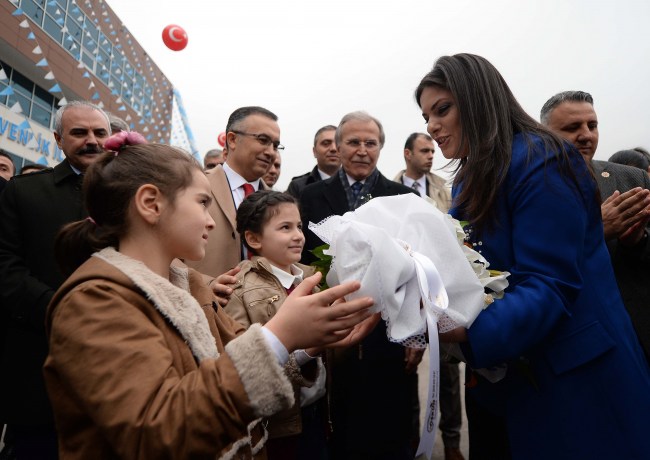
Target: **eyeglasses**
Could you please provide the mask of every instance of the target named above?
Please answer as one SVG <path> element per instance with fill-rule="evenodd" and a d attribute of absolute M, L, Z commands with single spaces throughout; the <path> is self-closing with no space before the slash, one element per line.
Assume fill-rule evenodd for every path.
<path fill-rule="evenodd" d="M 244 132 L 240 131 L 232 130 L 233 133 L 254 138 L 263 146 L 273 146 L 274 151 L 282 151 L 285 147 L 281 145 L 279 141 L 274 141 L 268 136 L 264 134 L 256 134 Z"/>
<path fill-rule="evenodd" d="M 353 148 L 359 148 L 363 144 L 367 150 L 371 151 L 379 148 L 379 141 L 372 139 L 364 141 L 357 139 L 350 139 L 345 141 L 346 145 Z"/>

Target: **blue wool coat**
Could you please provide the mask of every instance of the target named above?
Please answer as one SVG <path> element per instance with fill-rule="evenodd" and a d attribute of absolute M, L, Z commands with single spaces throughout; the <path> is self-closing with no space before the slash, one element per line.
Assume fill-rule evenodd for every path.
<path fill-rule="evenodd" d="M 524 135 L 518 134 L 513 139 L 512 158 L 505 181 L 498 192 L 496 207 L 498 226 L 472 238 L 493 268 L 511 272 L 510 284 L 503 299 L 496 301 L 479 315 L 468 331 L 469 343 L 464 345 L 471 367 L 478 368 L 509 362 L 507 378 L 493 385 L 483 380 L 469 391 L 476 401 L 495 413 L 505 416 L 513 459 L 647 459 L 650 455 L 650 372 L 619 294 L 604 239 L 601 215 L 594 182 L 579 154 L 572 149 L 569 160 L 578 182 L 578 187 L 559 173 L 560 163 L 552 152 L 546 152 L 539 138 L 534 138 L 532 155 Z M 467 219 L 458 209 L 451 209 L 455 218 Z M 462 184 L 452 192 L 456 197 Z"/>

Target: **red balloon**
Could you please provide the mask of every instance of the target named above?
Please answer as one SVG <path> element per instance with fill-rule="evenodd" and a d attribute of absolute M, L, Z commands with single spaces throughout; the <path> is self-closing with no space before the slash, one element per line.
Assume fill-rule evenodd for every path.
<path fill-rule="evenodd" d="M 224 148 L 226 141 L 226 134 L 227 133 L 223 132 L 218 135 L 218 142 L 222 148 L 223 146 Z"/>
<path fill-rule="evenodd" d="M 188 38 L 187 34 L 184 29 L 177 25 L 171 24 L 164 28 L 162 34 L 162 38 L 165 45 L 170 49 L 174 51 L 179 51 L 183 49 L 187 46 L 188 42 Z"/>

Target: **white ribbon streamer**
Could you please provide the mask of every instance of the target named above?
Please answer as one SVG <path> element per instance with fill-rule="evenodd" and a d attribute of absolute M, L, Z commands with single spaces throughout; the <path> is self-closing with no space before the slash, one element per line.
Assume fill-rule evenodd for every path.
<path fill-rule="evenodd" d="M 427 459 L 431 458 L 434 446 L 438 419 L 440 370 L 437 318 L 448 308 L 448 297 L 441 278 L 435 266 L 428 257 L 416 252 L 410 252 L 416 264 L 416 272 L 419 284 L 423 307 L 426 315 L 429 339 L 429 380 L 426 413 L 416 457 L 424 453 Z"/>

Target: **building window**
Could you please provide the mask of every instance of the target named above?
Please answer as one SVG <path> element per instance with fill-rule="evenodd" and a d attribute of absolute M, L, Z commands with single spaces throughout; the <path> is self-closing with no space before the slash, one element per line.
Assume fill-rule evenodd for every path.
<path fill-rule="evenodd" d="M 111 90 L 116 94 L 122 96 L 125 102 L 139 112 L 143 106 L 152 106 L 152 89 L 140 73 L 135 71 L 134 67 L 120 50 L 121 46 L 115 47 L 107 35 L 102 32 L 96 22 L 89 17 L 71 0 L 20 0 L 20 7 L 31 20 L 71 54 L 74 59 L 82 61 L 84 65 L 102 81 L 107 85 L 112 82 Z M 66 31 L 62 30 L 65 25 Z"/>
<path fill-rule="evenodd" d="M 21 0 L 21 7 L 25 14 L 33 20 L 37 25 L 42 26 L 44 11 L 45 0 Z"/>
<path fill-rule="evenodd" d="M 35 84 L 29 79 L 6 64 L 0 61 L 0 65 L 4 70 L 8 78 L 9 85 L 13 88 L 14 92 L 11 96 L 5 97 L 0 97 L 0 102 L 8 107 L 12 107 L 18 101 L 22 110 L 23 115 L 40 124 L 47 128 L 52 128 L 53 115 L 58 108 L 58 100 L 46 90 Z M 6 83 L 0 82 L 0 91 L 8 86 Z"/>

